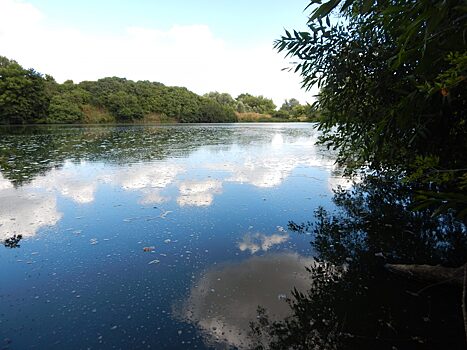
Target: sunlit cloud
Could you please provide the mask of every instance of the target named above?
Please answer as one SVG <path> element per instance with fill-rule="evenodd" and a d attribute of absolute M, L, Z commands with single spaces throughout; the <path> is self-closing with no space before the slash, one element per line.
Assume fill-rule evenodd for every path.
<path fill-rule="evenodd" d="M 192 287 L 187 301 L 181 310 L 175 309 L 176 315 L 200 328 L 204 335 L 206 343 L 211 346 L 222 344 L 242 349 L 251 348 L 247 335 L 249 328 L 249 323 L 256 320 L 258 306 L 265 307 L 270 316 L 271 320 L 279 320 L 291 314 L 291 310 L 283 297 L 291 296 L 290 292 L 294 287 L 301 291 L 307 290 L 310 286 L 310 278 L 305 268 L 313 263 L 313 259 L 304 257 L 297 254 L 270 254 L 260 257 L 255 256 L 239 263 L 228 264 L 221 267 L 210 269 L 197 280 Z"/>
<path fill-rule="evenodd" d="M 281 105 L 285 98 L 297 97 L 303 103 L 312 101 L 316 91 L 306 92 L 300 89 L 300 79 L 298 75 L 281 69 L 289 64 L 282 56 L 274 51 L 270 42 L 252 47 L 238 47 L 216 36 L 208 26 L 202 24 L 181 26 L 174 25 L 171 29 L 164 30 L 134 26 L 125 29 L 120 33 L 88 33 L 72 27 L 63 26 L 59 27 L 49 24 L 47 16 L 38 8 L 28 3 L 15 0 L 0 0 L 0 43 L 2 54 L 17 60 L 27 67 L 33 67 L 41 72 L 53 75 L 60 82 L 71 78 L 76 82 L 84 80 L 94 80 L 106 76 L 121 76 L 129 79 L 158 81 L 168 85 L 185 86 L 197 93 L 202 94 L 211 91 L 221 91 L 231 93 L 235 98 L 239 93 L 248 92 L 273 98 L 277 105 Z"/>

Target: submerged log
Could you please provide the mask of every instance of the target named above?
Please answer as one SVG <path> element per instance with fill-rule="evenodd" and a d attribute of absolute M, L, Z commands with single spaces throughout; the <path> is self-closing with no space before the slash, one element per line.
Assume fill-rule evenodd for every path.
<path fill-rule="evenodd" d="M 462 286 L 464 282 L 464 265 L 456 268 L 452 268 L 440 266 L 424 265 L 390 264 L 386 264 L 385 268 L 392 272 L 406 277 L 433 283 L 444 283 L 454 285 Z"/>
<path fill-rule="evenodd" d="M 464 328 L 467 344 L 467 263 L 457 268 L 451 268 L 439 266 L 423 265 L 390 264 L 386 264 L 385 267 L 392 272 L 403 276 L 417 279 L 423 281 L 432 282 L 432 285 L 424 288 L 415 294 L 418 294 L 432 286 L 443 284 L 449 284 L 463 287 L 462 294 L 461 305 L 464 323 Z"/>

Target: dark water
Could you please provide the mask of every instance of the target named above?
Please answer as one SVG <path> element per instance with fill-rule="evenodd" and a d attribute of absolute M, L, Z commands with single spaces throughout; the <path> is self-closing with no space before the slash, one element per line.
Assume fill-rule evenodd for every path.
<path fill-rule="evenodd" d="M 293 286 L 304 290 L 310 283 L 304 267 L 311 263 L 313 252 L 309 244 L 310 236 L 287 232 L 287 221 L 303 222 L 310 219 L 317 205 L 331 208 L 331 187 L 347 183 L 336 174 L 331 153 L 315 146 L 316 132 L 311 124 L 156 126 L 155 127 L 31 128 L 1 130 L 0 143 L 0 240 L 23 236 L 11 249 L 0 245 L 0 348 L 23 349 L 149 348 L 166 349 L 246 347 L 245 333 L 251 320 L 255 319 L 257 306 L 262 305 L 279 318 L 290 312 L 284 300 Z"/>

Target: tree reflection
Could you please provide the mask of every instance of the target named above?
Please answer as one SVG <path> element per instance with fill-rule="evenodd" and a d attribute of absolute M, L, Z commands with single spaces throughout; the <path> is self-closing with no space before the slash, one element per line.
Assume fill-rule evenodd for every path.
<path fill-rule="evenodd" d="M 0 173 L 16 187 L 29 183 L 35 178 L 46 173 L 55 168 L 61 168 L 66 160 L 74 162 L 87 161 L 97 161 L 119 165 L 187 156 L 201 147 L 215 145 L 220 151 L 234 144 L 243 145 L 262 143 L 269 143 L 277 129 L 271 128 L 263 128 L 247 132 L 240 127 L 229 127 L 200 125 L 180 126 L 142 126 L 72 127 L 44 126 L 26 127 L 0 127 Z M 285 129 L 285 133 L 291 137 L 304 137 L 313 135 L 313 129 L 302 129 L 298 130 Z"/>
<path fill-rule="evenodd" d="M 255 339 L 256 349 L 448 349 L 463 349 L 465 345 L 461 300 L 462 289 L 445 283 L 430 284 L 390 273 L 385 267 L 386 263 L 442 265 L 456 267 L 464 264 L 467 254 L 467 232 L 465 223 L 457 221 L 449 214 L 434 218 L 429 210 L 415 212 L 408 209 L 412 201 L 410 188 L 393 179 L 370 176 L 349 191 L 340 190 L 335 193 L 334 200 L 339 209 L 337 213 L 330 213 L 321 208 L 315 212 L 316 222 L 302 224 L 290 223 L 289 228 L 298 232 L 313 231 L 313 245 L 317 253 L 318 263 L 309 268 L 313 281 L 307 293 L 294 292 L 289 302 L 294 315 L 280 322 L 270 322 L 266 310 L 259 310 L 259 320 L 252 325 L 251 337 Z"/>
<path fill-rule="evenodd" d="M 60 168 L 67 159 L 74 162 L 85 161 L 100 161 L 115 164 L 126 164 L 150 160 L 161 160 L 170 157 L 179 157 L 184 156 L 204 145 L 224 143 L 228 144 L 233 142 L 233 130 L 228 128 L 193 127 L 187 128 L 138 126 L 128 127 L 69 127 L 46 126 L 42 127 L 0 127 L 0 170 L 4 177 L 13 183 L 17 187 L 28 183 L 38 176 L 43 175 L 55 168 Z M 244 141 L 253 142 L 253 138 Z"/>
<path fill-rule="evenodd" d="M 3 243 L 6 248 L 19 248 L 20 246 L 19 242 L 20 242 L 23 237 L 20 233 L 19 235 L 14 235 L 11 237 L 4 240 Z"/>

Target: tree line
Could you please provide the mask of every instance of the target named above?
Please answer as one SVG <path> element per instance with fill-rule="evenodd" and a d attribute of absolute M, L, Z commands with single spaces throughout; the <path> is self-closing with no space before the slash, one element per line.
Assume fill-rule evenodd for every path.
<path fill-rule="evenodd" d="M 51 75 L 44 75 L 32 69 L 26 69 L 13 60 L 0 56 L 0 124 L 71 123 L 96 123 L 145 121 L 190 123 L 203 122 L 236 122 L 242 113 L 255 113 L 285 119 L 298 117 L 306 114 L 306 107 L 300 105 L 296 99 L 289 100 L 276 112 L 276 106 L 271 99 L 242 92 L 235 100 L 229 93 L 213 92 L 200 96 L 183 87 L 170 87 L 158 82 L 128 80 L 124 78 L 108 77 L 93 81 L 83 81 L 78 84 L 69 79 L 60 85 Z"/>

